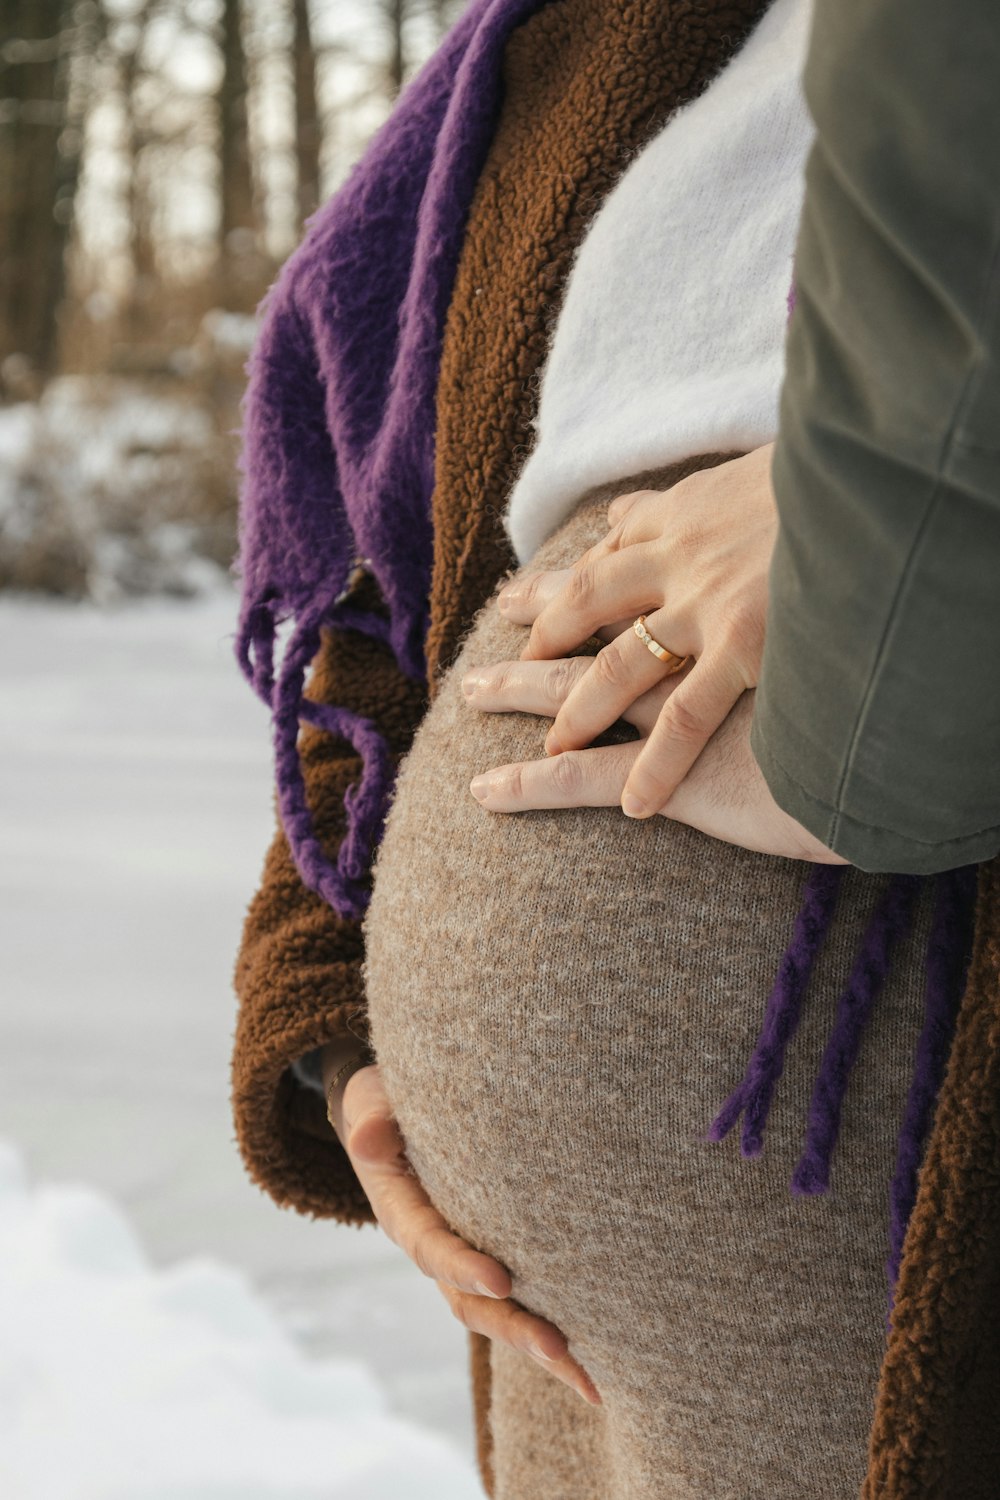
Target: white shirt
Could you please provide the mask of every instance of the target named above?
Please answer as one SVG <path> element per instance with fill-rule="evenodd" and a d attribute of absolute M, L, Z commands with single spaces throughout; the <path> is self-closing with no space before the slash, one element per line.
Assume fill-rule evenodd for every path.
<path fill-rule="evenodd" d="M 591 487 L 705 452 L 749 450 L 776 437 L 793 256 L 804 189 L 804 165 L 814 132 L 800 86 L 811 18 L 811 0 L 775 0 L 743 45 L 701 95 L 677 111 L 628 168 L 593 220 L 575 259 L 545 367 L 536 422 L 536 444 L 510 496 L 505 524 L 520 562 L 526 562 Z"/>

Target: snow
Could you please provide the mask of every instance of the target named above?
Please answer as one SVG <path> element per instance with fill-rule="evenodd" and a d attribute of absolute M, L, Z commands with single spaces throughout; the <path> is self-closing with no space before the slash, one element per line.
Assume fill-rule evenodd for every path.
<path fill-rule="evenodd" d="M 197 601 L 146 600 L 103 609 L 0 594 L 0 938 L 5 965 L 0 1021 L 0 1137 L 18 1146 L 34 1179 L 79 1182 L 120 1206 L 147 1251 L 147 1270 L 129 1270 L 129 1232 L 115 1232 L 122 1296 L 146 1277 L 143 1307 L 161 1309 L 165 1286 L 178 1286 L 176 1263 L 211 1261 L 245 1277 L 305 1361 L 348 1360 L 370 1372 L 392 1413 L 448 1440 L 471 1472 L 472 1434 L 465 1336 L 436 1289 L 380 1231 L 310 1221 L 278 1208 L 248 1181 L 232 1140 L 228 1073 L 234 1010 L 230 976 L 242 919 L 271 833 L 271 765 L 266 713 L 241 682 L 231 658 L 236 601 L 222 590 Z M 310 1489 L 255 1489 L 237 1475 L 230 1489 L 190 1486 L 184 1500 L 292 1500 Z M 51 1213 L 68 1236 L 66 1200 L 42 1188 L 30 1214 L 38 1244 Z M 156 1370 L 168 1371 L 175 1346 L 166 1332 L 163 1359 L 149 1346 L 150 1372 L 131 1372 L 137 1393 L 154 1398 Z M 87 1327 L 73 1320 L 62 1355 L 84 1387 Z M 100 1500 L 173 1500 L 174 1491 L 105 1488 Z M 71 1238 L 106 1251 L 113 1232 L 90 1235 L 92 1201 Z M 264 1397 L 256 1386 L 239 1397 L 249 1427 Z M 16 1385 L 29 1392 L 45 1371 L 23 1361 Z M 198 1297 L 210 1304 L 221 1282 L 202 1280 Z M 351 1492 L 362 1500 L 382 1494 L 365 1483 Z M 8 1279 L 7 1250 L 0 1254 L 0 1286 Z M 2 1480 L 0 1496 L 28 1500 Z M 80 1407 L 73 1419 L 84 1432 L 91 1420 Z M 192 1385 L 207 1390 L 209 1377 L 191 1372 Z M 65 1387 L 52 1387 L 51 1401 L 70 1399 Z M 7 1358 L 8 1333 L 0 1328 L 0 1358 Z M 72 1498 L 65 1485 L 44 1495 Z M 11 1376 L 5 1364 L 1 1411 Z M 399 1494 L 413 1494 L 412 1472 Z M 343 1444 L 327 1443 L 328 1462 Z"/>
<path fill-rule="evenodd" d="M 128 1222 L 105 1197 L 81 1186 L 30 1188 L 19 1154 L 0 1143 L 0 1478 L 10 1500 L 244 1500 L 333 1500 L 347 1496 L 376 1500 L 475 1500 L 479 1490 L 469 1465 L 441 1440 L 392 1415 L 368 1370 L 348 1360 L 307 1360 L 240 1273 L 199 1258 L 159 1271 L 151 1269 Z"/>
<path fill-rule="evenodd" d="M 217 350 L 230 352 L 246 358 L 252 350 L 258 329 L 258 322 L 255 316 L 234 313 L 220 309 L 213 309 L 204 315 L 201 326 L 201 337 Z"/>

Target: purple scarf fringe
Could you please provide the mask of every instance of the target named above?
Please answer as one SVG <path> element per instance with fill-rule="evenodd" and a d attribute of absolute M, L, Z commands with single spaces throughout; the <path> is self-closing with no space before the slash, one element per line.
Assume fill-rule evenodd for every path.
<path fill-rule="evenodd" d="M 879 902 L 863 936 L 847 984 L 840 997 L 833 1028 L 818 1070 L 809 1112 L 805 1146 L 791 1179 L 791 1190 L 796 1196 L 827 1192 L 832 1155 L 839 1132 L 844 1099 L 873 1007 L 888 975 L 893 949 L 911 926 L 915 899 L 922 879 L 918 876 L 894 875 Z"/>
<path fill-rule="evenodd" d="M 709 1129 L 707 1139 L 721 1142 L 743 1114 L 744 1119 L 740 1152 L 747 1158 L 757 1157 L 762 1151 L 763 1133 L 776 1085 L 783 1071 L 786 1049 L 797 1028 L 808 983 L 834 913 L 845 866 L 817 865 L 808 877 L 790 942 L 782 959 L 767 1005 L 761 1032 L 743 1079 L 725 1102 Z"/>
<path fill-rule="evenodd" d="M 966 866 L 936 875 L 934 912 L 927 946 L 925 1017 L 917 1047 L 906 1107 L 898 1138 L 896 1163 L 890 1190 L 889 1256 L 886 1264 L 890 1313 L 908 1224 L 916 1197 L 918 1173 L 945 1069 L 971 955 L 978 867 Z M 790 1182 L 793 1195 L 826 1193 L 848 1086 L 874 1006 L 887 978 L 894 950 L 912 926 L 916 897 L 924 876 L 892 875 L 863 935 L 846 985 L 839 1000 L 834 1023 L 815 1081 L 803 1150 Z M 743 1078 L 723 1104 L 705 1138 L 721 1142 L 743 1115 L 741 1155 L 754 1158 L 762 1152 L 764 1127 L 788 1046 L 798 1026 L 811 973 L 834 915 L 844 867 L 816 866 L 807 879 L 802 904 L 768 1001 L 759 1036 Z"/>

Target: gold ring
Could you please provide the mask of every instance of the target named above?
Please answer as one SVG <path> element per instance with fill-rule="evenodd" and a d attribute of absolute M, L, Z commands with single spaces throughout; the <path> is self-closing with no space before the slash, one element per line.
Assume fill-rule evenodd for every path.
<path fill-rule="evenodd" d="M 679 656 L 672 652 L 657 641 L 646 629 L 646 615 L 640 615 L 633 624 L 633 629 L 635 634 L 655 657 L 667 666 L 666 676 L 675 674 L 684 668 L 691 659 L 691 655 Z"/>

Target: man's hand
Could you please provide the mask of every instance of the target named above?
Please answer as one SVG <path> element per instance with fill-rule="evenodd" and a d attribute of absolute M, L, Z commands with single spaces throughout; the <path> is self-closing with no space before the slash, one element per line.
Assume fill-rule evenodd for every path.
<path fill-rule="evenodd" d="M 744 693 L 661 811 L 666 816 L 726 842 L 773 855 L 832 864 L 847 863 L 782 810 L 774 800 L 751 752 L 749 739 L 754 693 Z M 671 694 L 677 691 L 676 679 L 666 679 L 630 704 L 621 717 L 640 731 L 640 739 L 623 745 L 567 751 L 542 760 L 499 767 L 477 776 L 470 785 L 473 793 L 488 811 L 517 812 L 531 809 L 618 805 L 630 774 Z M 507 662 L 469 672 L 463 681 L 467 702 L 474 708 L 491 712 L 528 712 L 552 718 L 591 665 L 589 658 L 569 658 L 555 662 L 531 661 Z"/>
<path fill-rule="evenodd" d="M 628 815 L 642 817 L 660 811 L 742 693 L 758 684 L 763 648 L 770 562 L 777 531 L 777 517 L 770 476 L 773 443 L 738 458 L 692 474 L 666 491 L 645 491 L 618 497 L 608 509 L 609 534 L 567 570 L 517 577 L 500 592 L 498 606 L 508 620 L 532 626 L 523 660 L 563 658 L 601 627 L 618 622 L 607 634 L 612 637 L 558 708 L 546 746 L 550 754 L 584 748 L 664 677 L 665 665 L 626 627 L 641 613 L 653 638 L 677 656 L 694 658 L 645 735 L 646 743 L 630 765 L 619 796 Z"/>
<path fill-rule="evenodd" d="M 431 1202 L 406 1157 L 404 1143 L 390 1107 L 377 1065 L 369 1065 L 352 1072 L 330 1101 L 332 1122 L 382 1229 L 439 1288 L 458 1320 L 468 1329 L 502 1341 L 531 1355 L 549 1372 L 573 1388 L 591 1404 L 600 1404 L 600 1397 L 585 1371 L 568 1355 L 566 1339 L 554 1325 L 528 1312 L 511 1298 L 511 1276 L 497 1260 L 474 1249 L 452 1231 Z M 326 1046 L 323 1052 L 324 1088 L 357 1048 L 351 1043 Z"/>

